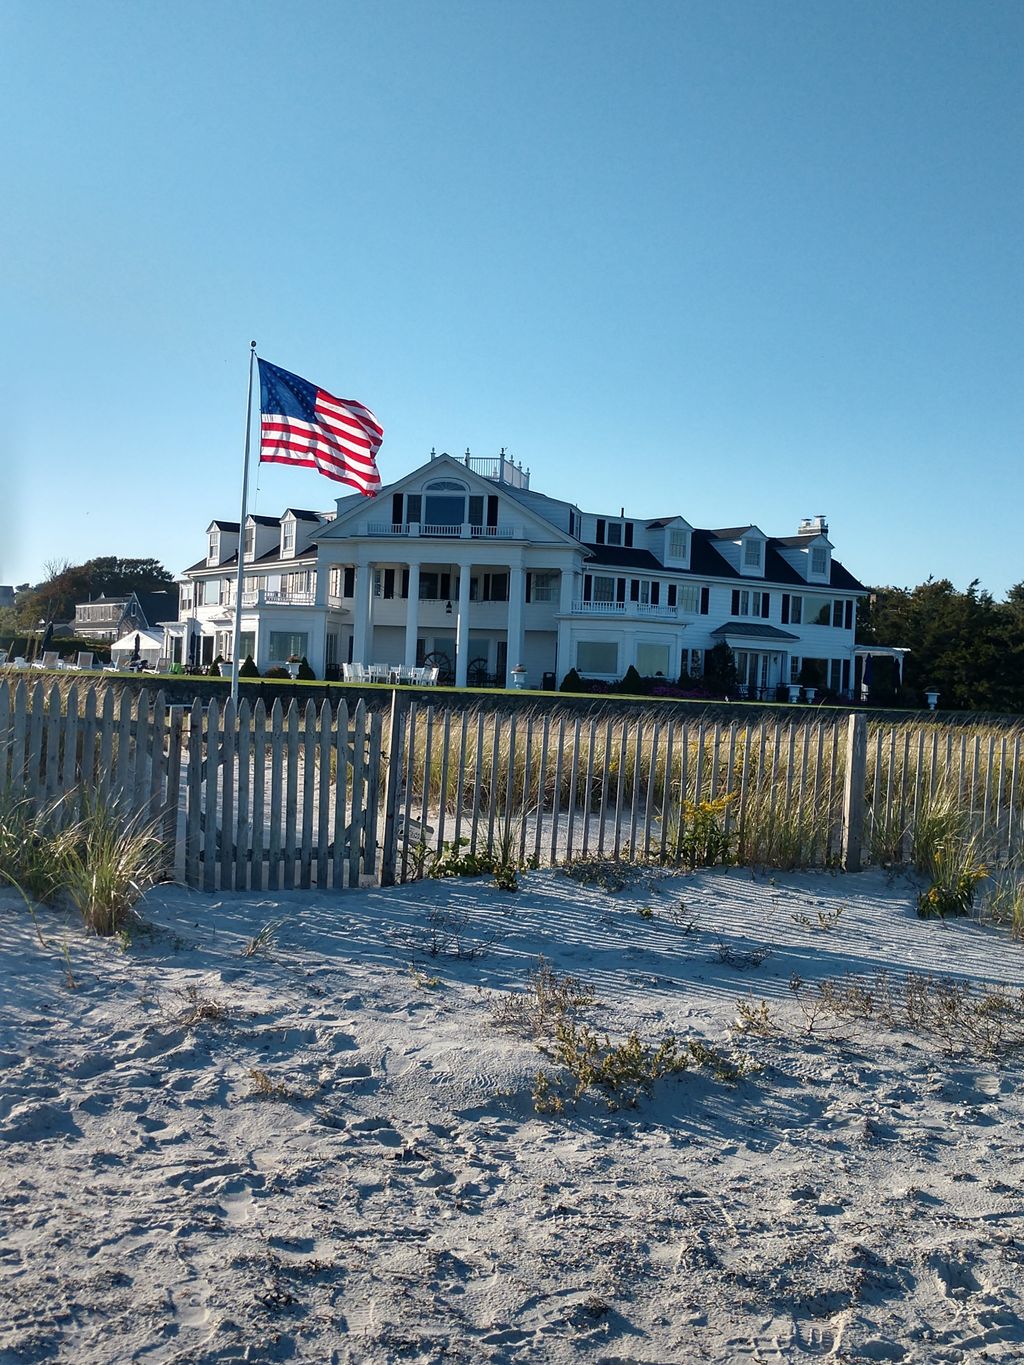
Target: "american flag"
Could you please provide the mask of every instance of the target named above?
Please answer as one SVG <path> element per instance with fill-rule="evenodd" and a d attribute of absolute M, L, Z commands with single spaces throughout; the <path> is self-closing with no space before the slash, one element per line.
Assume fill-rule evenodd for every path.
<path fill-rule="evenodd" d="M 384 433 L 372 411 L 352 399 L 339 399 L 314 384 L 259 358 L 261 401 L 261 462 L 277 462 L 314 468 L 328 477 L 352 486 L 368 497 L 377 495 L 382 483 L 375 460 Z"/>

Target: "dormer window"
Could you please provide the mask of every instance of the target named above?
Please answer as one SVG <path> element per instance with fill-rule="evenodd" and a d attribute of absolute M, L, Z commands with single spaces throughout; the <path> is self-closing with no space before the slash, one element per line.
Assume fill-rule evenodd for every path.
<path fill-rule="evenodd" d="M 287 521 L 282 524 L 282 555 L 289 555 L 293 554 L 295 549 L 295 525 L 293 521 Z"/>
<path fill-rule="evenodd" d="M 247 526 L 245 531 L 244 544 L 244 554 L 246 558 L 251 559 L 254 553 L 255 539 L 255 526 Z"/>
<path fill-rule="evenodd" d="M 743 540 L 743 569 L 748 570 L 760 571 L 763 563 L 763 545 L 759 540 L 752 538 Z"/>
<path fill-rule="evenodd" d="M 690 540 L 690 531 L 676 529 L 669 532 L 668 557 L 674 560 L 685 561 L 689 558 Z"/>
<path fill-rule="evenodd" d="M 826 546 L 814 546 L 810 552 L 810 567 L 811 573 L 817 576 L 825 576 L 828 571 L 828 551 Z"/>
<path fill-rule="evenodd" d="M 209 536 L 208 545 L 208 563 L 215 563 L 218 561 L 219 537 L 216 532 L 211 532 Z"/>

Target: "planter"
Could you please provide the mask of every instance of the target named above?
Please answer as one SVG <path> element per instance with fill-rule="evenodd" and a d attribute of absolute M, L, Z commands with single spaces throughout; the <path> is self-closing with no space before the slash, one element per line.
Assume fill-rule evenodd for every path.
<path fill-rule="evenodd" d="M 801 697 L 802 689 L 801 685 L 797 684 L 790 684 L 788 687 L 789 702 L 794 704 L 799 702 Z"/>
<path fill-rule="evenodd" d="M 300 662 L 294 662 L 288 661 L 285 666 L 291 679 L 297 679 L 300 666 Z"/>
<path fill-rule="evenodd" d="M 935 711 L 940 694 L 938 689 L 930 688 L 925 690 L 925 699 L 930 710 Z"/>
<path fill-rule="evenodd" d="M 525 668 L 512 668 L 511 675 L 513 687 L 520 689 L 525 688 L 527 675 Z"/>
<path fill-rule="evenodd" d="M 817 687 L 808 686 L 804 688 L 807 703 L 813 703 L 816 697 Z"/>

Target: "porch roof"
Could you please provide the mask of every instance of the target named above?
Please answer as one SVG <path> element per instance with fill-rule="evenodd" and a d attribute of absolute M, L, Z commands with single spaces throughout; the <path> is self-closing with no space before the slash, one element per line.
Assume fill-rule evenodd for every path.
<path fill-rule="evenodd" d="M 781 641 L 796 641 L 799 637 L 767 624 L 755 622 L 729 622 L 717 628 L 710 633 L 714 637 L 741 637 L 745 639 L 755 639 Z"/>

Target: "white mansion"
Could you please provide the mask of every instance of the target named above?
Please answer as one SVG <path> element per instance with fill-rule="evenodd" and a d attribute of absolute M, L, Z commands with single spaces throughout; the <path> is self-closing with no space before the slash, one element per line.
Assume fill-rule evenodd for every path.
<path fill-rule="evenodd" d="M 369 499 L 358 494 L 339 498 L 334 513 L 288 510 L 280 517 L 248 516 L 243 532 L 242 658 L 251 654 L 260 670 L 304 655 L 319 677 L 335 677 L 344 661 L 393 665 L 440 664 L 441 677 L 461 686 L 489 679 L 505 686 L 520 665 L 531 688 L 560 681 L 573 666 L 585 677 L 616 680 L 632 665 L 643 676 L 701 674 L 706 651 L 723 641 L 731 647 L 746 695 L 767 695 L 798 678 L 804 661 L 814 661 L 819 685 L 847 694 L 852 692 L 857 601 L 867 590 L 834 559 L 824 518 L 805 519 L 793 536 L 770 537 L 753 525 L 714 530 L 696 528 L 679 515 L 648 519 L 588 512 L 530 489 L 529 473 L 506 457 L 479 459 L 439 455 Z M 183 574 L 179 620 L 167 626 L 165 654 L 170 661 L 204 663 L 231 658 L 239 523 L 215 520 L 208 528 L 207 554 Z"/>

